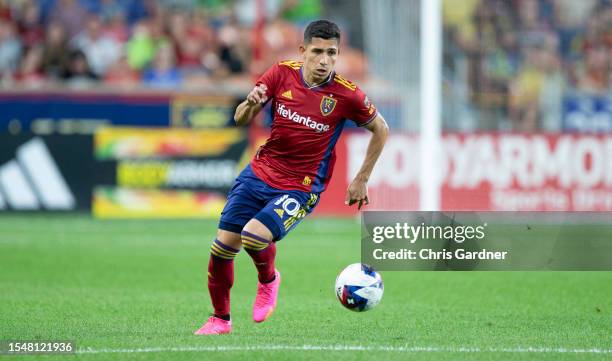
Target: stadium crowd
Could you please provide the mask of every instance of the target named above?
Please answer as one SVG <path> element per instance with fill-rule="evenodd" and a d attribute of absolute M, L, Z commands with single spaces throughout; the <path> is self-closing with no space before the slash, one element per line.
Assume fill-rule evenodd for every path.
<path fill-rule="evenodd" d="M 71 88 L 80 88 L 98 84 L 128 88 L 141 86 L 165 89 L 213 84 L 221 79 L 226 82 L 251 80 L 252 76 L 260 74 L 275 61 L 296 58 L 302 29 L 309 20 L 322 15 L 322 0 L 259 1 L 253 0 L 0 0 L 0 88 L 9 88 L 15 85 L 28 88 L 65 85 Z M 347 48 L 348 55 L 339 66 L 352 77 L 362 78 L 365 73 L 365 60 L 361 52 Z"/>
<path fill-rule="evenodd" d="M 347 7 L 354 7 L 353 0 L 0 0 L 0 89 L 44 89 L 93 87 L 181 89 L 233 85 L 242 91 L 273 62 L 284 59 L 295 59 L 303 27 L 312 19 L 330 16 L 330 10 L 342 3 L 344 7 L 339 13 L 346 14 Z M 447 129 L 471 130 L 478 129 L 531 131 L 538 129 L 558 131 L 563 113 L 563 100 L 569 93 L 612 99 L 612 0 L 443 0 L 444 40 L 444 122 Z M 336 68 L 343 76 L 361 83 L 367 78 L 367 61 L 362 51 L 349 45 L 347 33 L 343 31 L 342 50 Z M 352 34 L 352 41 L 361 36 L 360 30 Z M 359 28 L 361 19 L 350 19 Z"/>
<path fill-rule="evenodd" d="M 510 120 L 501 126 L 511 130 L 530 131 L 536 129 L 557 131 L 561 117 L 563 95 L 571 92 L 603 97 L 612 97 L 612 1 L 605 0 L 445 0 L 444 7 L 445 42 L 444 53 L 445 90 L 449 96 L 447 106 L 450 114 L 471 113 L 465 119 L 477 119 L 476 127 L 482 129 L 500 129 L 500 119 Z"/>

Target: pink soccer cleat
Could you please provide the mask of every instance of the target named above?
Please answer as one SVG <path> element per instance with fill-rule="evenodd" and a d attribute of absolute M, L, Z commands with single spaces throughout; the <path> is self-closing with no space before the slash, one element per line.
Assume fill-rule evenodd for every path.
<path fill-rule="evenodd" d="M 277 299 L 281 278 L 279 271 L 275 268 L 275 278 L 272 282 L 265 284 L 258 282 L 258 288 L 253 310 L 253 320 L 256 322 L 264 322 L 273 312 L 277 303 Z"/>
<path fill-rule="evenodd" d="M 227 334 L 231 333 L 231 321 L 227 321 L 213 316 L 211 316 L 205 324 L 193 334 L 198 335 L 214 335 Z"/>

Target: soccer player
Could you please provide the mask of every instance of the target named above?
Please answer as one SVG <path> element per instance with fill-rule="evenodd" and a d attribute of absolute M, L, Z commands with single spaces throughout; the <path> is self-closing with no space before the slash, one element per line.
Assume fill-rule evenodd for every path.
<path fill-rule="evenodd" d="M 237 126 L 248 124 L 268 101 L 272 101 L 273 120 L 270 137 L 240 174 L 231 189 L 218 226 L 217 238 L 213 241 L 208 269 L 208 287 L 215 312 L 202 327 L 196 331 L 196 335 L 226 334 L 231 332 L 230 309 L 230 290 L 234 281 L 233 261 L 242 246 L 252 259 L 258 272 L 258 288 L 253 308 L 254 322 L 264 322 L 272 313 L 276 305 L 281 276 L 275 268 L 276 242 L 280 240 L 314 209 L 331 176 L 335 160 L 334 147 L 343 129 L 345 120 L 349 119 L 372 132 L 365 159 L 359 171 L 347 190 L 345 203 L 349 206 L 357 203 L 359 208 L 368 203 L 367 182 L 388 135 L 388 125 L 365 94 L 354 84 L 333 71 L 339 52 L 340 32 L 337 25 L 324 19 L 310 23 L 305 30 L 303 42 L 298 48 L 303 62 L 285 61 L 275 64 L 260 77 L 244 102 L 238 105 L 234 116 Z"/>

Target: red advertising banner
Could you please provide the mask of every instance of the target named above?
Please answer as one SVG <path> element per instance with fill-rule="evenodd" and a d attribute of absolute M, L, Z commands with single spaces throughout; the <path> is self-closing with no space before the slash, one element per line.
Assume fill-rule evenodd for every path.
<path fill-rule="evenodd" d="M 368 192 L 370 203 L 365 209 L 372 210 L 383 210 L 418 209 L 419 196 L 418 189 L 418 155 L 414 150 L 418 150 L 418 143 L 413 136 L 390 136 L 382 157 L 377 164 L 368 184 Z M 321 215 L 357 215 L 357 206 L 348 207 L 344 203 L 348 186 L 359 169 L 365 157 L 367 147 L 370 136 L 369 132 L 356 131 L 354 132 L 347 132 L 340 137 L 336 147 L 337 160 L 332 179 L 327 190 L 323 194 L 315 213 Z"/>
<path fill-rule="evenodd" d="M 473 135 L 448 135 L 444 137 L 445 173 L 442 189 L 442 209 L 447 210 L 493 210 L 516 211 L 612 211 L 612 136 L 559 134 L 555 135 L 491 134 L 477 134 Z"/>
<path fill-rule="evenodd" d="M 430 166 L 440 167 L 442 175 L 441 192 L 442 210 L 542 211 L 612 211 L 612 136 L 606 135 L 478 133 L 474 134 L 448 134 L 444 135 L 438 163 Z M 370 210 L 418 210 L 419 148 L 418 137 L 406 134 L 393 134 L 390 138 L 369 182 Z M 331 183 L 315 213 L 321 215 L 354 215 L 356 211 L 343 205 L 346 189 L 358 170 L 365 155 L 369 136 L 368 132 L 351 132 L 343 135 L 337 145 L 337 163 Z"/>

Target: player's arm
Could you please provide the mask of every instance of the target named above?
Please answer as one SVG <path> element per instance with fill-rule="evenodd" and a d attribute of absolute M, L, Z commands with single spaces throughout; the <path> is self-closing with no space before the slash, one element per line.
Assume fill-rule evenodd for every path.
<path fill-rule="evenodd" d="M 267 89 L 266 85 L 260 84 L 252 89 L 245 100 L 241 103 L 237 107 L 235 112 L 234 119 L 237 125 L 241 126 L 247 124 L 260 112 L 268 98 L 266 95 Z"/>
<path fill-rule="evenodd" d="M 365 204 L 369 203 L 367 195 L 367 183 L 374 167 L 384 147 L 389 131 L 388 125 L 380 113 L 378 113 L 374 120 L 364 126 L 367 129 L 373 133 L 368 145 L 365 158 L 357 174 L 347 189 L 345 204 L 351 205 L 357 203 L 359 209 Z"/>

